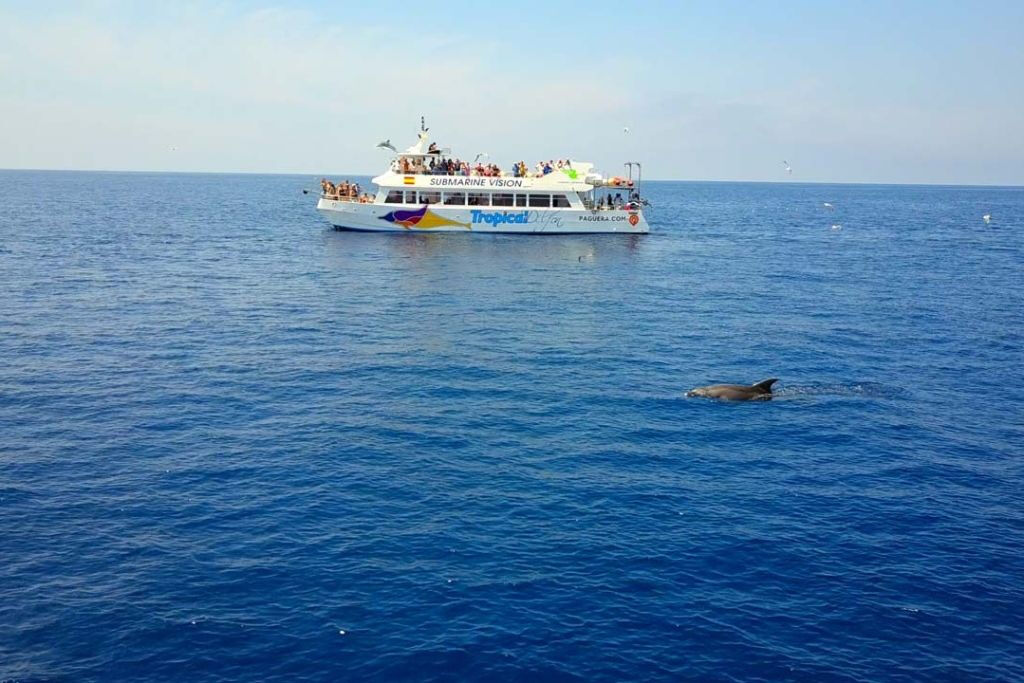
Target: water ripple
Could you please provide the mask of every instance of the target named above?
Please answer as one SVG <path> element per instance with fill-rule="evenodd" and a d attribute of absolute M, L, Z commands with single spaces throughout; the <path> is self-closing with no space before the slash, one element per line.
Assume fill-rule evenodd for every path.
<path fill-rule="evenodd" d="M 651 183 L 654 233 L 645 237 L 589 236 L 369 235 L 334 232 L 320 224 L 297 177 L 0 172 L 0 357 L 0 680 L 227 679 L 880 681 L 1024 679 L 1024 501 L 1019 443 L 1024 442 L 1021 289 L 1024 194 L 1020 189 L 675 183 Z M 735 405 L 683 399 L 686 389 L 713 381 L 751 381 L 780 376 L 773 402 Z M 842 230 L 833 232 L 823 199 L 842 207 Z M 977 216 L 990 211 L 1001 223 L 981 228 Z"/>

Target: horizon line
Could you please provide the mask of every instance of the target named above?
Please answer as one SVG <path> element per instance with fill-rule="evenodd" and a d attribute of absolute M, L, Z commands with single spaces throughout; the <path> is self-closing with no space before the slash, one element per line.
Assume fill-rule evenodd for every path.
<path fill-rule="evenodd" d="M 781 180 L 661 178 L 649 178 L 642 182 L 728 183 L 773 184 L 779 185 L 796 184 L 836 185 L 881 185 L 904 186 L 945 187 L 975 187 L 1024 189 L 1024 184 L 1003 184 L 960 182 L 938 182 L 848 181 L 800 180 L 795 179 Z M 0 167 L 0 172 L 86 173 L 130 174 L 229 175 L 328 177 L 321 173 L 307 172 L 221 171 L 115 169 L 72 169 L 28 167 Z M 353 173 L 348 175 L 373 178 L 377 174 Z"/>

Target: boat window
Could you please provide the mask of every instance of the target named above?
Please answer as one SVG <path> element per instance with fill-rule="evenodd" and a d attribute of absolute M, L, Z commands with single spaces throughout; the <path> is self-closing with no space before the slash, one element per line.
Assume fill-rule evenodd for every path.
<path fill-rule="evenodd" d="M 440 192 L 435 191 L 431 192 L 420 192 L 419 197 L 420 203 L 425 204 L 436 204 L 440 202 Z"/>
<path fill-rule="evenodd" d="M 491 197 L 491 206 L 513 206 L 513 195 L 508 193 L 494 193 Z"/>
<path fill-rule="evenodd" d="M 566 195 L 555 194 L 557 195 L 553 195 L 553 207 L 560 208 L 569 208 L 570 204 L 568 199 Z"/>
<path fill-rule="evenodd" d="M 466 196 L 464 192 L 445 192 L 443 203 L 446 205 L 466 205 Z"/>
<path fill-rule="evenodd" d="M 527 194 L 515 194 L 515 205 L 518 207 L 523 207 L 527 206 Z"/>
<path fill-rule="evenodd" d="M 529 207 L 550 207 L 550 194 L 529 194 Z"/>
<path fill-rule="evenodd" d="M 390 190 L 385 199 L 385 203 L 403 203 L 403 194 L 402 190 Z"/>
<path fill-rule="evenodd" d="M 413 190 L 408 190 L 405 194 L 405 204 L 417 204 L 416 196 L 416 192 Z"/>
<path fill-rule="evenodd" d="M 467 193 L 467 204 L 473 206 L 490 206 L 490 193 Z"/>

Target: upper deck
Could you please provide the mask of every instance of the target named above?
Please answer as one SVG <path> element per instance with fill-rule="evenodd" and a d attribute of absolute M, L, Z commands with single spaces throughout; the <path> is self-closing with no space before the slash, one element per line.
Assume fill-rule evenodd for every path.
<path fill-rule="evenodd" d="M 574 161 L 573 168 L 562 168 L 541 176 L 516 176 L 505 173 L 499 176 L 490 176 L 476 175 L 471 171 L 469 175 L 442 173 L 412 173 L 396 172 L 393 168 L 371 180 L 381 188 L 415 187 L 441 189 L 470 189 L 478 191 L 505 191 L 512 189 L 571 192 L 586 192 L 603 183 L 597 178 L 590 177 L 591 182 L 587 182 L 587 175 L 593 164 L 579 164 Z"/>
<path fill-rule="evenodd" d="M 531 172 L 522 161 L 514 164 L 511 172 L 492 164 L 483 165 L 479 163 L 480 155 L 471 163 L 455 158 L 449 149 L 429 144 L 425 129 L 420 131 L 417 143 L 392 158 L 387 171 L 373 178 L 372 182 L 382 189 L 389 189 L 413 187 L 428 189 L 466 189 L 481 192 L 503 192 L 513 189 L 571 193 L 587 193 L 598 187 L 609 186 L 627 189 L 634 188 L 632 179 L 617 178 L 607 179 L 594 172 L 592 163 L 575 161 L 539 162 L 536 171 Z M 388 142 L 378 146 L 394 150 Z"/>

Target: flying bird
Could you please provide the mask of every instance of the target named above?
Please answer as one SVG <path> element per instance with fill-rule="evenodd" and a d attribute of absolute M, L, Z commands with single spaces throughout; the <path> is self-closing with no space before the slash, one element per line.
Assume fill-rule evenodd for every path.
<path fill-rule="evenodd" d="M 828 202 L 824 202 L 823 205 L 823 207 L 832 210 L 830 209 L 834 209 L 834 205 Z"/>
<path fill-rule="evenodd" d="M 989 214 L 985 214 L 982 218 L 985 223 L 989 224 L 991 220 L 991 215 Z"/>
<path fill-rule="evenodd" d="M 391 144 L 390 139 L 388 139 L 378 143 L 375 147 L 379 149 L 387 149 L 397 153 L 397 149 Z"/>
<path fill-rule="evenodd" d="M 784 160 L 783 163 L 785 170 L 788 174 L 792 174 L 792 169 L 788 162 Z"/>
<path fill-rule="evenodd" d="M 623 130 L 624 133 L 628 134 L 630 131 L 631 130 L 627 127 L 624 127 Z"/>
<path fill-rule="evenodd" d="M 480 152 L 482 153 L 478 153 L 474 159 L 474 163 L 478 162 L 481 158 L 488 157 L 489 157 L 489 154 L 485 152 Z"/>

